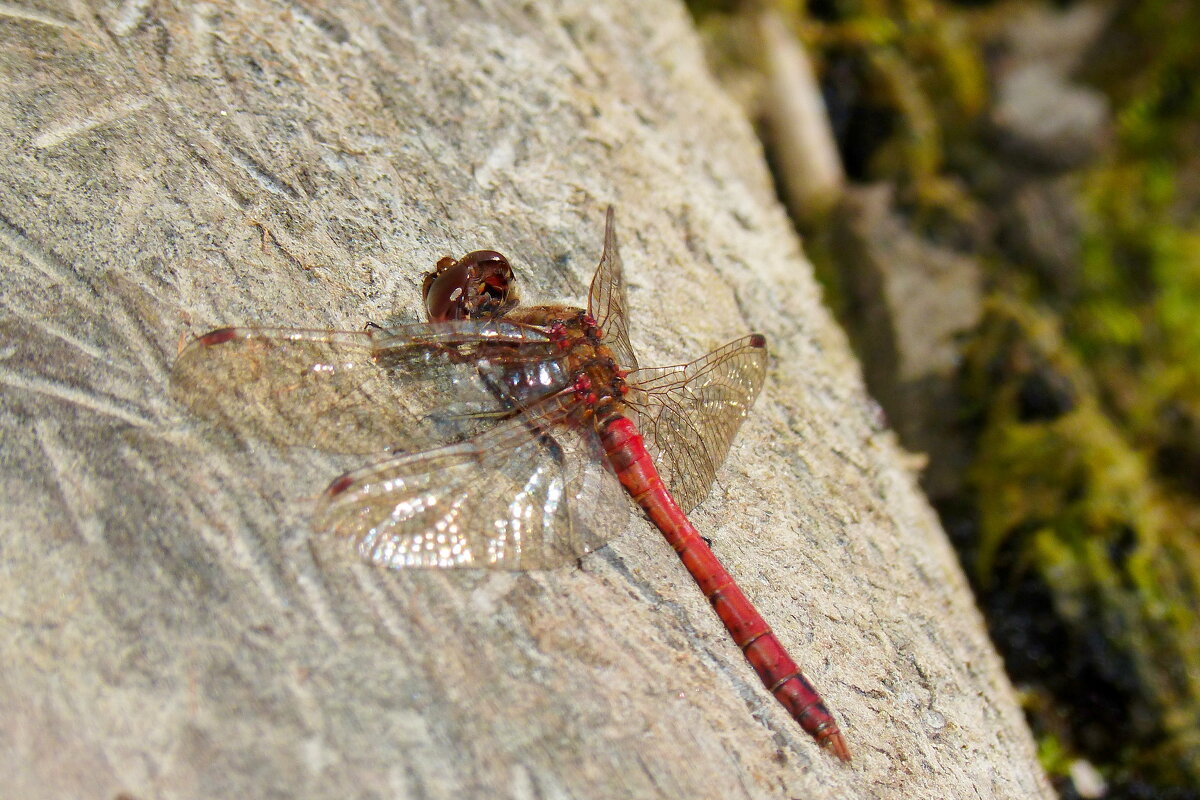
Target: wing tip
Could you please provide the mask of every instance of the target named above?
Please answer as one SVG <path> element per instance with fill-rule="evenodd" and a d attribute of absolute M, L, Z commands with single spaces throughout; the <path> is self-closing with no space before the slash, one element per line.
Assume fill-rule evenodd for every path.
<path fill-rule="evenodd" d="M 329 498 L 336 497 L 342 493 L 354 483 L 354 479 L 350 473 L 346 473 L 333 480 L 325 490 L 324 495 Z"/>
<path fill-rule="evenodd" d="M 214 346 L 226 343 L 238 337 L 238 329 L 230 327 L 216 329 L 198 337 L 197 342 L 203 346 L 208 347 Z"/>
<path fill-rule="evenodd" d="M 615 205 L 610 204 L 606 207 L 605 220 L 604 245 L 604 251 L 602 255 L 602 263 L 605 259 L 616 257 L 617 246 L 615 222 Z"/>

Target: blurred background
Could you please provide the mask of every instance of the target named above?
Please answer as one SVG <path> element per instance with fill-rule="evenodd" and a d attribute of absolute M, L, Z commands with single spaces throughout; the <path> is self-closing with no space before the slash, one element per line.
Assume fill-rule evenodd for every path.
<path fill-rule="evenodd" d="M 1171 0 L 1141 2 L 943 2 L 936 0 L 829 0 L 818 2 L 690 0 L 713 70 L 755 120 L 779 187 L 825 285 L 828 301 L 851 334 L 872 392 L 904 445 L 924 463 L 923 482 L 958 550 L 1037 738 L 1041 760 L 1063 798 L 1200 798 L 1200 267 L 1200 3 Z"/>

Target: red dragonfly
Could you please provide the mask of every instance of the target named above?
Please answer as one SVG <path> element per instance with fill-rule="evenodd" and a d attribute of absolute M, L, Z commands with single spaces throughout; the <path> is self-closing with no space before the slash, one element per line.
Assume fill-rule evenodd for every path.
<path fill-rule="evenodd" d="M 832 714 L 686 516 L 707 494 L 733 438 L 763 384 L 767 358 L 764 336 L 748 334 L 684 366 L 639 368 L 628 338 L 625 288 L 612 211 L 608 209 L 603 255 L 590 287 L 587 311 L 563 306 L 518 307 L 512 269 L 503 255 L 493 251 L 474 251 L 458 261 L 444 257 L 423 284 L 428 323 L 347 331 L 225 327 L 196 338 L 180 353 L 171 375 L 175 394 L 195 412 L 239 432 L 282 445 L 306 445 L 333 452 L 388 454 L 333 481 L 320 497 L 314 527 L 350 540 L 364 560 L 387 567 L 538 569 L 562 566 L 597 548 L 624 525 L 630 494 L 667 538 L 769 691 L 822 747 L 848 762 L 849 752 Z"/>

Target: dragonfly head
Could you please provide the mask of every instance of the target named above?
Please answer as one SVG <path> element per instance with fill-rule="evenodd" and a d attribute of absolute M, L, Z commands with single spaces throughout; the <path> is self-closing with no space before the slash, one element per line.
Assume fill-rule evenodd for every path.
<path fill-rule="evenodd" d="M 429 321 L 437 321 L 492 318 L 502 316 L 519 303 L 517 291 L 513 285 L 514 273 L 507 259 L 496 251 L 482 250 L 472 252 L 457 261 L 447 257 L 439 261 L 436 271 L 426 275 L 423 286 L 423 295 Z"/>

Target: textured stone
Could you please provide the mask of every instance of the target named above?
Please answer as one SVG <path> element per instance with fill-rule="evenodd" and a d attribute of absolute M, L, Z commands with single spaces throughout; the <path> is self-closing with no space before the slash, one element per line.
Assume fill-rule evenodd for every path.
<path fill-rule="evenodd" d="M 927 241 L 911 231 L 892 207 L 892 188 L 882 185 L 848 190 L 838 215 L 837 242 L 840 263 L 852 265 L 845 276 L 855 331 L 860 343 L 867 381 L 907 448 L 930 456 L 923 484 L 933 497 L 947 497 L 961 489 L 970 456 L 966 435 L 955 427 L 961 400 L 957 387 L 961 337 L 974 330 L 982 315 L 982 272 L 974 259 Z"/>
<path fill-rule="evenodd" d="M 772 188 L 749 124 L 708 78 L 689 18 L 674 2 L 267 3 L 3 4 L 0 62 L 0 500 L 0 768 L 6 797 L 33 798 L 389 797 L 772 798 L 1051 797 L 1024 723 L 950 548 L 889 436 L 877 426 L 844 338 L 831 321 Z M 774 358 L 767 386 L 696 522 L 836 711 L 857 760 L 849 769 L 820 752 L 761 686 L 662 539 L 640 518 L 577 567 L 536 574 L 372 571 L 307 528 L 312 496 L 353 460 L 239 440 L 189 416 L 169 398 L 167 374 L 181 337 L 232 323 L 348 328 L 416 315 L 420 276 L 439 256 L 490 246 L 510 255 L 529 299 L 582 299 L 599 251 L 604 205 L 617 203 L 630 282 L 633 339 L 645 364 L 679 362 L 754 327 L 767 335 Z"/>
<path fill-rule="evenodd" d="M 1001 38 L 1002 55 L 995 60 L 994 79 L 996 86 L 991 119 L 997 141 L 1007 155 L 1039 171 L 1067 171 L 1091 162 L 1110 143 L 1112 122 L 1108 100 L 1102 92 L 1075 82 L 1074 74 L 1102 32 L 1111 12 L 1099 3 L 1081 3 L 1061 12 L 1035 6 L 1009 20 Z"/>

